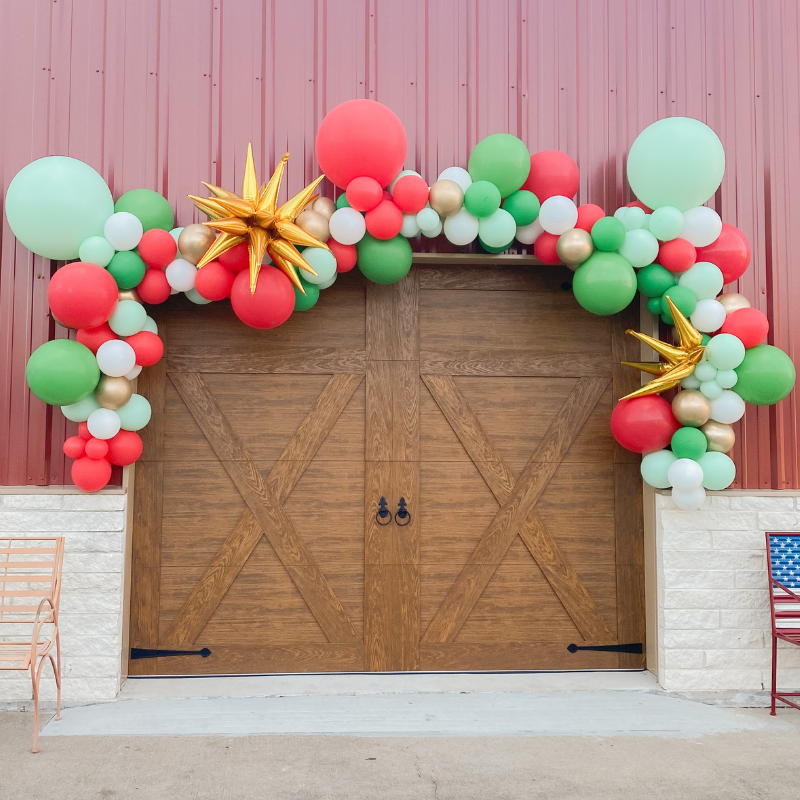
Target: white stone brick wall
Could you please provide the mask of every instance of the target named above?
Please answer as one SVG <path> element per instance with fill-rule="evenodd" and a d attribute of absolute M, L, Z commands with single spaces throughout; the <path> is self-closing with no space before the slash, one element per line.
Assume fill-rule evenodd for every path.
<path fill-rule="evenodd" d="M 38 534 L 65 535 L 65 550 L 60 610 L 60 622 L 62 650 L 63 699 L 65 703 L 79 703 L 114 699 L 119 691 L 122 641 L 126 495 L 112 491 L 89 495 L 70 493 L 58 494 L 49 489 L 48 493 L 0 494 L 0 535 L 34 537 Z M 0 671 L 0 703 L 24 702 L 31 698 L 30 672 Z M 41 698 L 46 702 L 55 700 L 55 686 L 49 663 L 43 670 Z M 6 626 L 0 626 L 0 636 Z"/>
<path fill-rule="evenodd" d="M 656 522 L 659 682 L 668 691 L 728 692 L 769 690 L 771 682 L 771 627 L 766 567 L 765 531 L 800 531 L 800 498 L 783 493 L 754 496 L 715 494 L 708 497 L 702 510 L 688 512 L 677 509 L 669 495 L 656 495 Z M 800 648 L 779 643 L 778 686 L 783 689 L 800 688 Z"/>

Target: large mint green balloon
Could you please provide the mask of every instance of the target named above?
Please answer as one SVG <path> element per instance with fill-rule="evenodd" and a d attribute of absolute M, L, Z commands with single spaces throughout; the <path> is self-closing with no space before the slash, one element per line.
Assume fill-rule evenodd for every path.
<path fill-rule="evenodd" d="M 26 368 L 26 380 L 33 394 L 50 405 L 68 406 L 77 403 L 92 394 L 100 378 L 100 373 L 95 356 L 89 348 L 73 340 L 62 339 L 47 342 L 39 347 L 32 353 Z"/>
<path fill-rule="evenodd" d="M 707 489 L 717 491 L 725 489 L 732 484 L 736 474 L 735 465 L 730 457 L 720 452 L 710 451 L 699 457 L 698 462 L 703 471 L 703 487 Z"/>
<path fill-rule="evenodd" d="M 380 240 L 367 233 L 356 245 L 358 257 L 357 264 L 360 270 L 368 280 L 381 284 L 391 284 L 400 281 L 410 270 L 412 263 L 412 249 L 407 239 L 401 235 L 388 240 Z"/>
<path fill-rule="evenodd" d="M 573 282 L 573 290 L 576 299 L 581 306 L 592 313 L 599 315 L 608 315 L 616 313 L 628 306 L 635 296 L 637 287 L 636 275 L 629 262 L 620 255 L 597 250 L 575 272 Z"/>
<path fill-rule="evenodd" d="M 122 430 L 137 431 L 146 426 L 150 420 L 151 416 L 151 407 L 148 401 L 141 395 L 137 394 L 133 394 L 128 402 L 116 411 L 119 416 Z"/>
<path fill-rule="evenodd" d="M 101 176 L 87 164 L 79 160 L 63 156 L 49 156 L 30 163 L 14 176 L 6 193 L 5 212 L 12 232 L 23 245 L 35 253 L 46 258 L 64 260 L 77 258 L 81 244 L 89 237 L 102 236 L 105 222 L 115 211 L 110 190 Z"/>
<path fill-rule="evenodd" d="M 488 136 L 478 142 L 469 157 L 468 172 L 473 181 L 489 181 L 497 187 L 502 197 L 506 197 L 520 189 L 528 177 L 531 166 L 531 157 L 526 145 L 518 138 L 508 133 L 497 133 Z"/>
<path fill-rule="evenodd" d="M 668 477 L 668 471 L 670 466 L 677 460 L 677 456 L 670 450 L 661 450 L 647 454 L 643 457 L 640 469 L 643 480 L 652 487 L 664 489 L 670 487 L 671 483 Z"/>
<path fill-rule="evenodd" d="M 697 262 L 679 276 L 678 281 L 679 285 L 687 287 L 693 291 L 698 300 L 713 299 L 721 292 L 724 280 L 722 272 L 715 264 L 708 262 Z"/>
<path fill-rule="evenodd" d="M 715 132 L 699 120 L 683 117 L 670 117 L 654 123 L 639 134 L 629 152 L 627 164 L 628 181 L 636 197 L 647 206 L 655 210 L 664 206 L 672 206 L 682 211 L 704 204 L 717 190 L 723 177 L 725 166 L 725 156 L 723 146 Z"/>
<path fill-rule="evenodd" d="M 778 348 L 770 345 L 759 345 L 745 350 L 744 360 L 735 370 L 738 377 L 733 390 L 747 402 L 757 405 L 770 405 L 778 402 L 788 396 L 794 386 L 796 378 L 795 367 L 788 355 Z"/>

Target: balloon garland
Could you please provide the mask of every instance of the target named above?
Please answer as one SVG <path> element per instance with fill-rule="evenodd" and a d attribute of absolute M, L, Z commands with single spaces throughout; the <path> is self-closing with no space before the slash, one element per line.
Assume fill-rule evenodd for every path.
<path fill-rule="evenodd" d="M 32 354 L 25 373 L 31 392 L 79 424 L 79 433 L 63 443 L 75 485 L 90 493 L 108 484 L 112 465 L 130 465 L 143 454 L 139 432 L 150 420 L 151 408 L 131 383 L 164 355 L 164 345 L 144 304 L 158 304 L 181 292 L 197 305 L 229 299 L 235 314 L 247 325 L 264 330 L 283 324 L 294 311 L 309 311 L 340 274 L 357 266 L 369 280 L 386 285 L 401 280 L 412 267 L 412 238 L 443 236 L 455 246 L 477 243 L 488 253 L 502 253 L 516 241 L 529 246 L 542 264 L 565 264 L 574 271 L 573 292 L 580 306 L 596 315 L 622 312 L 640 291 L 651 313 L 673 328 L 675 345 L 629 330 L 665 360 L 627 364 L 654 376 L 649 383 L 621 400 L 613 410 L 610 429 L 621 446 L 642 454 L 641 477 L 654 488 L 670 488 L 679 508 L 700 508 L 707 490 L 727 489 L 735 477 L 733 424 L 743 416 L 746 402 L 768 406 L 786 397 L 795 385 L 795 368 L 786 353 L 765 343 L 769 321 L 740 294 L 720 292 L 745 272 L 752 254 L 745 235 L 705 205 L 722 182 L 725 160 L 721 142 L 711 129 L 697 120 L 675 117 L 653 123 L 635 139 L 627 159 L 628 180 L 638 199 L 608 216 L 595 204 L 574 205 L 579 185 L 579 167 L 568 154 L 548 150 L 531 154 L 520 138 L 501 132 L 478 141 L 465 168 L 448 166 L 431 185 L 416 171 L 402 169 L 408 150 L 403 124 L 388 107 L 371 100 L 352 100 L 335 107 L 323 120 L 316 137 L 316 155 L 323 173 L 341 192 L 336 201 L 313 193 L 323 175 L 279 208 L 276 201 L 288 154 L 282 158 L 268 182 L 260 187 L 249 146 L 241 194 L 204 183 L 213 197 L 190 196 L 209 221 L 175 229 L 171 205 L 158 193 L 142 188 L 124 193 L 115 203 L 102 177 L 82 161 L 60 156 L 42 158 L 24 167 L 9 184 L 5 208 L 10 227 L 22 244 L 47 259 L 80 260 L 61 267 L 51 279 L 47 297 L 55 320 L 76 332 L 75 339 L 48 341 Z M 670 404 L 660 393 L 678 388 Z"/>

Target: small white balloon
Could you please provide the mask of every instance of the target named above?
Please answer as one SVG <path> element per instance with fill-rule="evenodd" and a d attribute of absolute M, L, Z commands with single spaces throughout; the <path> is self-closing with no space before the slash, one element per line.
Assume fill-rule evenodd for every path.
<path fill-rule="evenodd" d="M 196 288 L 193 287 L 185 292 L 185 296 L 193 303 L 199 305 L 203 305 L 208 304 L 212 301 L 208 299 L 199 294 Z"/>
<path fill-rule="evenodd" d="M 155 321 L 151 316 L 147 316 L 143 330 L 158 334 L 158 327 Z"/>
<path fill-rule="evenodd" d="M 703 478 L 703 470 L 697 462 L 691 459 L 685 458 L 678 458 L 669 468 L 668 473 L 668 478 L 673 488 L 683 491 L 689 491 L 702 486 Z"/>
<path fill-rule="evenodd" d="M 403 217 L 403 221 L 400 233 L 407 238 L 412 238 L 418 235 L 421 231 L 416 219 L 416 214 L 405 214 Z"/>
<path fill-rule="evenodd" d="M 461 246 L 466 245 L 472 242 L 477 238 L 479 230 L 479 220 L 462 207 L 457 213 L 445 219 L 443 226 L 445 236 L 451 243 Z"/>
<path fill-rule="evenodd" d="M 710 400 L 714 400 L 721 396 L 723 389 L 716 380 L 711 380 L 700 383 L 699 391 Z"/>
<path fill-rule="evenodd" d="M 61 406 L 62 412 L 67 419 L 73 422 L 79 422 L 86 421 L 91 413 L 101 407 L 93 394 L 73 404 Z"/>
<path fill-rule="evenodd" d="M 684 214 L 684 227 L 681 237 L 696 247 L 704 247 L 713 243 L 719 236 L 722 230 L 722 221 L 718 213 L 710 208 L 703 206 L 688 209 Z"/>
<path fill-rule="evenodd" d="M 364 215 L 352 208 L 344 207 L 335 211 L 329 219 L 329 228 L 331 237 L 336 241 L 342 244 L 356 244 L 363 238 L 366 232 L 366 225 Z"/>
<path fill-rule="evenodd" d="M 578 219 L 578 211 L 573 201 L 565 196 L 556 195 L 546 199 L 541 205 L 538 219 L 544 231 L 552 234 L 559 235 L 574 228 Z"/>
<path fill-rule="evenodd" d="M 318 284 L 320 290 L 324 290 L 331 287 L 336 281 L 338 276 L 338 272 L 334 272 L 332 276 L 326 280 Z"/>
<path fill-rule="evenodd" d="M 132 370 L 136 364 L 136 354 L 132 347 L 125 341 L 117 339 L 104 342 L 97 350 L 96 357 L 99 369 L 106 375 L 113 377 L 122 377 Z"/>
<path fill-rule="evenodd" d="M 141 221 L 134 215 L 128 212 L 117 212 L 109 217 L 104 226 L 104 236 L 116 251 L 126 251 L 131 250 L 137 246 L 143 234 L 143 227 Z"/>
<path fill-rule="evenodd" d="M 741 419 L 745 412 L 745 402 L 736 392 L 729 390 L 723 390 L 719 397 L 711 401 L 711 419 L 718 422 L 726 424 L 732 424 Z"/>
<path fill-rule="evenodd" d="M 690 316 L 690 321 L 699 331 L 707 333 L 713 332 L 721 328 L 726 318 L 726 312 L 724 306 L 715 299 L 704 299 L 698 301 L 695 310 Z"/>
<path fill-rule="evenodd" d="M 516 231 L 515 238 L 520 242 L 524 244 L 533 244 L 544 231 L 538 218 L 531 223 L 525 226 L 517 226 Z"/>
<path fill-rule="evenodd" d="M 628 231 L 642 229 L 647 228 L 647 216 L 643 209 L 636 206 L 628 208 L 622 221 Z"/>
<path fill-rule="evenodd" d="M 434 238 L 442 233 L 443 227 L 441 220 L 439 220 L 436 226 L 432 228 L 422 230 L 423 235 L 428 238 Z"/>
<path fill-rule="evenodd" d="M 693 374 L 681 380 L 681 384 L 682 388 L 687 389 L 700 389 L 701 381 Z"/>
<path fill-rule="evenodd" d="M 417 224 L 423 232 L 427 230 L 434 230 L 441 221 L 437 212 L 428 205 L 417 213 L 416 220 Z"/>
<path fill-rule="evenodd" d="M 705 502 L 706 496 L 705 490 L 701 486 L 690 490 L 683 490 L 673 489 L 672 496 L 673 501 L 677 507 L 683 510 L 697 510 L 701 508 Z"/>
<path fill-rule="evenodd" d="M 142 370 L 142 366 L 137 364 L 133 369 L 124 376 L 129 380 L 133 380 L 138 377 Z"/>
<path fill-rule="evenodd" d="M 88 430 L 94 438 L 106 440 L 112 438 L 120 431 L 121 425 L 121 421 L 119 415 L 113 409 L 99 408 L 90 414 L 87 420 L 87 424 Z"/>
<path fill-rule="evenodd" d="M 197 269 L 194 265 L 181 258 L 177 258 L 167 266 L 165 273 L 168 283 L 175 293 L 188 291 L 194 287 Z"/>
<path fill-rule="evenodd" d="M 734 387 L 738 380 L 738 373 L 734 370 L 718 370 L 715 380 L 723 389 L 730 389 Z"/>
<path fill-rule="evenodd" d="M 445 168 L 438 176 L 438 180 L 446 179 L 451 180 L 458 184 L 465 193 L 473 181 L 467 170 L 456 166 Z"/>

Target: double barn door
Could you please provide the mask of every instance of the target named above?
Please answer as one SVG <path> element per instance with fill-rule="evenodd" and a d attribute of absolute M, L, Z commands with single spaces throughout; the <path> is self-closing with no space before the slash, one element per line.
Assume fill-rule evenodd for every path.
<path fill-rule="evenodd" d="M 636 356 L 622 334 L 630 320 L 595 318 L 577 309 L 563 269 L 483 266 L 419 267 L 397 285 L 382 287 L 345 274 L 314 309 L 267 333 L 247 329 L 222 305 L 173 309 L 156 317 L 167 346 L 166 360 L 142 374 L 140 387 L 155 409 L 135 478 L 130 673 L 173 674 L 331 671 L 535 669 L 641 666 L 642 656 L 612 649 L 643 642 L 640 478 L 636 461 L 615 445 L 607 429 L 612 399 L 633 387 L 613 363 Z"/>

